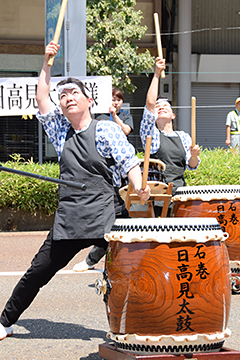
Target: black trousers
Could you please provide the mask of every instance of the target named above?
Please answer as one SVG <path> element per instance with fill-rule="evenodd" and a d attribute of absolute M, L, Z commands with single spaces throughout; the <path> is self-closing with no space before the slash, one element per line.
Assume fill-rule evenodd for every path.
<path fill-rule="evenodd" d="M 7 302 L 1 315 L 0 322 L 3 326 L 8 327 L 15 323 L 26 308 L 27 309 L 38 293 L 41 287 L 47 284 L 56 273 L 58 271 L 67 265 L 68 263 L 79 251 L 92 245 L 98 245 L 106 250 L 108 243 L 104 238 L 98 239 L 65 240 L 55 241 L 53 239 L 53 235 L 52 230 L 49 233 L 47 238 L 33 259 L 30 267 L 16 285 L 11 296 Z"/>

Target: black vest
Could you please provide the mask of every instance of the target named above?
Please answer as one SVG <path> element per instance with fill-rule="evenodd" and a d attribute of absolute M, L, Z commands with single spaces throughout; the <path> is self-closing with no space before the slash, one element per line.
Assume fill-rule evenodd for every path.
<path fill-rule="evenodd" d="M 95 137 L 97 120 L 92 120 L 88 128 L 84 131 L 77 134 L 71 126 L 68 132 L 59 164 L 60 166 L 60 179 L 84 183 L 86 186 L 86 190 L 81 190 L 75 189 L 61 185 L 59 187 L 59 205 L 55 215 L 53 231 L 53 240 L 70 239 L 81 239 L 102 238 L 104 234 L 110 232 L 112 226 L 115 220 L 114 201 L 114 191 L 112 173 L 110 166 L 114 164 L 113 158 L 108 159 L 101 156 L 97 151 Z"/>
<path fill-rule="evenodd" d="M 151 155 L 152 158 L 159 159 L 165 163 L 166 167 L 165 174 L 167 183 L 172 182 L 174 183 L 172 194 L 174 195 L 178 187 L 185 186 L 184 173 L 186 165 L 186 153 L 183 146 L 182 142 L 179 136 L 175 137 L 164 136 L 160 131 L 160 147 L 157 152 Z"/>

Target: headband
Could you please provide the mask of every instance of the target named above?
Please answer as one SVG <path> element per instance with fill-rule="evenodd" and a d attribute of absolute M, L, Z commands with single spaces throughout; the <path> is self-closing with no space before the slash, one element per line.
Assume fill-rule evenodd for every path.
<path fill-rule="evenodd" d="M 160 99 L 162 98 L 159 99 L 156 101 L 155 106 L 161 102 L 165 102 L 166 103 L 171 107 L 171 105 L 168 101 L 168 99 Z"/>
<path fill-rule="evenodd" d="M 81 91 L 82 93 L 82 91 L 78 85 L 74 83 L 67 83 L 63 85 L 57 85 L 57 90 L 60 96 L 61 94 L 62 93 L 64 89 L 77 89 Z"/>

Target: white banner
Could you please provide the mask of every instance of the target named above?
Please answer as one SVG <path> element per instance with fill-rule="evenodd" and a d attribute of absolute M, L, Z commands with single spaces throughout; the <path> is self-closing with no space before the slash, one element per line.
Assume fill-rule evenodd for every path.
<path fill-rule="evenodd" d="M 30 77 L 19 78 L 0 78 L 0 116 L 9 116 L 34 115 L 38 112 L 38 108 L 36 100 L 36 95 L 38 80 L 38 78 Z M 80 80 L 81 80 L 88 90 L 89 96 L 93 98 L 93 106 L 90 112 L 99 114 L 104 113 L 108 113 L 109 108 L 112 104 L 112 80 L 111 76 L 89 76 L 87 77 L 75 77 Z M 52 77 L 51 79 L 50 98 L 54 105 L 59 105 L 59 97 L 56 88 L 57 83 L 62 80 L 68 77 Z"/>

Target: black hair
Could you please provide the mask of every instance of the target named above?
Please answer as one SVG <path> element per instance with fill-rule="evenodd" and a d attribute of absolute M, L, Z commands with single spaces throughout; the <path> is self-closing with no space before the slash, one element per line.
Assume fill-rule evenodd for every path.
<path fill-rule="evenodd" d="M 79 80 L 75 78 L 71 77 L 68 77 L 68 78 L 61 81 L 56 85 L 59 86 L 64 85 L 70 83 L 74 83 L 79 87 L 86 98 L 90 98 L 89 97 L 86 93 L 86 89 L 87 89 L 85 85 Z"/>
<path fill-rule="evenodd" d="M 122 99 L 123 103 L 124 102 L 124 98 L 123 94 L 120 90 L 115 87 L 113 87 L 112 90 L 112 96 L 116 96 L 121 99 Z"/>
<path fill-rule="evenodd" d="M 164 100 L 165 100 L 169 102 L 167 97 L 165 97 L 160 95 L 158 96 L 156 101 L 161 100 L 159 99 Z"/>

